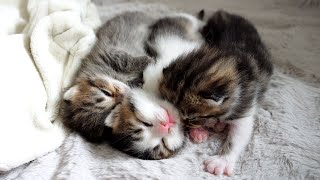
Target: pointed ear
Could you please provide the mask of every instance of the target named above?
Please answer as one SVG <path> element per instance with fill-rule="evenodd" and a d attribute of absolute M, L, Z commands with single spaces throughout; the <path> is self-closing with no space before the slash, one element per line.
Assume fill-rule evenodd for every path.
<path fill-rule="evenodd" d="M 156 49 L 153 44 L 149 41 L 146 41 L 145 44 L 145 50 L 148 55 L 153 58 L 156 58 L 158 55 L 158 53 Z M 154 59 L 153 61 L 155 61 Z"/>
<path fill-rule="evenodd" d="M 117 120 L 119 116 L 118 117 L 119 106 L 121 105 L 119 105 L 113 109 L 109 114 L 105 120 L 104 125 L 105 123 L 105 126 L 112 128 L 113 126 L 114 121 L 115 121 Z"/>
<path fill-rule="evenodd" d="M 64 93 L 63 98 L 65 101 L 71 101 L 72 99 L 75 95 L 75 94 L 79 92 L 78 87 L 78 85 L 76 85 L 70 88 Z"/>
<path fill-rule="evenodd" d="M 203 9 L 201 10 L 197 13 L 197 17 L 199 20 L 203 20 L 205 15 L 205 10 Z"/>
<path fill-rule="evenodd" d="M 117 80 L 112 80 L 113 85 L 121 92 L 119 93 L 125 94 L 129 92 L 131 88 L 129 86 L 122 82 Z"/>

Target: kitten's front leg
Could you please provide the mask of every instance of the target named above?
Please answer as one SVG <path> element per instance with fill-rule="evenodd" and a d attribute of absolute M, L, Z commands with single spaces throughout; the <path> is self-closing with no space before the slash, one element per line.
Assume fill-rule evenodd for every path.
<path fill-rule="evenodd" d="M 224 174 L 230 176 L 233 174 L 233 168 L 241 153 L 248 143 L 251 137 L 254 119 L 252 115 L 248 117 L 232 121 L 229 125 L 228 135 L 226 140 L 220 150 L 219 155 L 212 156 L 208 158 L 205 162 L 205 166 L 207 171 L 213 174 L 218 175 Z"/>

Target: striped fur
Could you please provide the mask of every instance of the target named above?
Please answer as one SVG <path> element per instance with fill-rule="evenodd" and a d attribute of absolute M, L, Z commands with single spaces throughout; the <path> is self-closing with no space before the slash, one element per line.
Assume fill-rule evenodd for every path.
<path fill-rule="evenodd" d="M 90 53 L 83 61 L 73 86 L 64 94 L 64 101 L 62 105 L 62 114 L 65 125 L 81 134 L 90 141 L 101 141 L 106 140 L 114 147 L 130 155 L 143 159 L 161 159 L 171 157 L 177 153 L 184 143 L 184 134 L 177 109 L 170 104 L 145 92 L 141 89 L 133 87 L 139 87 L 143 84 L 142 72 L 146 66 L 153 61 L 150 57 L 146 56 L 144 48 L 145 43 L 151 23 L 156 20 L 143 13 L 135 12 L 120 15 L 107 22 L 98 32 L 98 41 Z"/>
<path fill-rule="evenodd" d="M 229 124 L 228 138 L 222 147 L 220 153 L 216 156 L 210 157 L 205 163 L 207 171 L 217 175 L 223 174 L 231 175 L 236 161 L 249 140 L 251 135 L 255 111 L 258 102 L 262 99 L 263 95 L 267 88 L 273 69 L 270 59 L 270 55 L 254 26 L 247 20 L 242 17 L 222 11 L 218 11 L 210 17 L 205 26 L 202 28 L 201 33 L 206 42 L 203 46 L 188 53 L 181 55 L 163 70 L 163 75 L 159 84 L 159 90 L 161 95 L 167 100 L 171 102 L 178 108 L 185 123 L 189 126 L 205 126 L 213 121 L 216 121 Z M 194 134 L 197 136 L 204 134 Z"/>
<path fill-rule="evenodd" d="M 107 126 L 112 127 L 109 130 L 110 135 L 108 139 L 111 145 L 130 155 L 143 159 L 161 159 L 168 158 L 176 154 L 183 147 L 185 138 L 180 119 L 177 109 L 169 103 L 147 93 L 141 89 L 132 89 L 129 94 L 126 95 L 121 104 L 109 116 L 106 121 Z M 170 128 L 168 133 L 161 133 L 160 130 L 161 123 L 167 121 L 169 114 L 175 121 L 174 126 Z"/>
<path fill-rule="evenodd" d="M 126 12 L 115 17 L 107 22 L 98 30 L 97 35 L 98 40 L 88 55 L 83 60 L 72 86 L 64 93 L 64 100 L 61 105 L 61 113 L 64 124 L 68 127 L 78 132 L 90 141 L 100 141 L 104 139 L 103 137 L 105 128 L 104 121 L 110 113 L 122 100 L 125 95 L 130 89 L 130 87 L 136 87 L 141 86 L 143 82 L 142 75 L 143 69 L 154 60 L 147 56 L 144 50 L 144 43 L 147 37 L 148 25 L 155 20 L 141 12 Z"/>

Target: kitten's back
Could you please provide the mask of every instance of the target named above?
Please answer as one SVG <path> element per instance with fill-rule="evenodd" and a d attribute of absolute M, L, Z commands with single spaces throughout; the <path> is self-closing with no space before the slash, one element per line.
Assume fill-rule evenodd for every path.
<path fill-rule="evenodd" d="M 154 60 L 148 57 L 144 49 L 144 43 L 147 37 L 148 31 L 148 26 L 154 19 L 150 16 L 142 12 L 126 12 L 113 18 L 107 22 L 98 30 L 97 35 L 98 40 L 91 51 L 83 61 L 78 74 L 78 79 L 80 78 L 94 76 L 101 74 L 107 75 L 130 86 L 137 86 L 141 85 L 142 76 L 141 73 L 146 66 Z"/>
<path fill-rule="evenodd" d="M 217 46 L 223 49 L 228 49 L 233 51 L 237 51 L 244 52 L 253 56 L 255 60 L 259 60 L 258 63 L 259 68 L 268 72 L 268 74 L 272 74 L 272 66 L 270 62 L 271 56 L 265 45 L 262 41 L 260 36 L 258 32 L 252 23 L 243 17 L 220 10 L 214 13 L 209 19 L 206 24 L 201 31 L 201 33 L 207 43 L 212 46 Z"/>
<path fill-rule="evenodd" d="M 154 18 L 147 14 L 142 12 L 127 12 L 119 16 L 118 16 L 109 21 L 101 27 L 97 34 L 99 40 L 98 42 L 103 48 L 106 44 L 108 47 L 106 48 L 115 48 L 124 51 L 133 56 L 140 56 L 145 55 L 144 47 L 144 43 L 146 40 L 148 32 L 148 27 L 154 20 Z"/>
<path fill-rule="evenodd" d="M 257 79 L 260 86 L 258 93 L 259 93 L 259 99 L 261 99 L 261 95 L 266 91 L 267 85 L 273 72 L 273 66 L 271 62 L 271 55 L 262 40 L 257 30 L 253 24 L 249 21 L 243 17 L 220 10 L 214 13 L 208 20 L 206 24 L 201 31 L 201 33 L 205 40 L 208 45 L 231 51 L 236 53 L 241 54 L 252 57 L 252 66 L 257 68 L 257 72 L 258 74 Z"/>
<path fill-rule="evenodd" d="M 159 95 L 159 83 L 162 76 L 162 70 L 175 60 L 175 59 L 196 49 L 200 47 L 203 42 L 199 31 L 202 26 L 202 21 L 193 16 L 186 14 L 182 13 L 178 13 L 162 18 L 158 20 L 150 26 L 150 34 L 148 38 L 147 45 L 148 54 L 156 59 L 156 64 L 152 64 L 147 67 L 144 72 L 144 82 L 143 88 L 148 91 L 153 93 Z"/>

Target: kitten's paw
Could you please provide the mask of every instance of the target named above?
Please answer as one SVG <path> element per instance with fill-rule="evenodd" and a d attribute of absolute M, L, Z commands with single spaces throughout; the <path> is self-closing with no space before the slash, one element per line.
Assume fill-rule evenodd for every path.
<path fill-rule="evenodd" d="M 217 122 L 214 126 L 214 128 L 213 128 L 215 132 L 222 132 L 225 128 L 226 127 L 226 123 L 222 122 L 218 121 L 220 122 Z"/>
<path fill-rule="evenodd" d="M 228 176 L 232 176 L 233 172 L 234 165 L 235 165 L 234 161 L 227 160 L 229 159 L 224 156 L 220 156 L 216 155 L 217 156 L 212 156 L 207 159 L 204 163 L 205 164 L 205 168 L 208 172 L 213 174 L 216 175 L 221 175 L 223 174 Z"/>
<path fill-rule="evenodd" d="M 206 129 L 202 128 L 194 128 L 196 129 L 191 129 L 190 134 L 191 139 L 195 142 L 197 143 L 201 143 L 207 140 L 208 136 L 209 136 L 209 132 Z"/>

